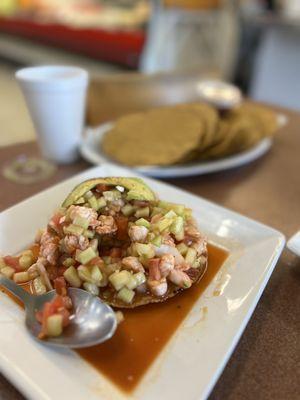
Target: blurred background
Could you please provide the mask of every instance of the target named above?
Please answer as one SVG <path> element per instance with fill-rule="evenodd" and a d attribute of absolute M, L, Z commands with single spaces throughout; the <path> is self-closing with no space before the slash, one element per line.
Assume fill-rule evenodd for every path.
<path fill-rule="evenodd" d="M 205 77 L 211 76 L 236 83 L 246 95 L 256 100 L 300 110 L 300 0 L 0 0 L 0 119 L 9 121 L 10 131 L 0 133 L 0 146 L 34 138 L 34 132 L 21 95 L 14 80 L 13 72 L 19 67 L 36 64 L 73 64 L 84 67 L 94 76 L 128 75 L 162 73 L 184 73 L 184 77 L 196 72 Z M 14 112 L 18 108 L 18 121 L 14 120 Z"/>

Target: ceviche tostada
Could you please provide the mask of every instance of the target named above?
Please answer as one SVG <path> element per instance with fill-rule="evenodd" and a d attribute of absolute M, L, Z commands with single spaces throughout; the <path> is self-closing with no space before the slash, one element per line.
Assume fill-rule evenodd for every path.
<path fill-rule="evenodd" d="M 67 287 L 82 288 L 99 297 L 111 306 L 121 308 L 131 308 L 155 302 L 162 302 L 188 288 L 201 279 L 207 268 L 207 246 L 206 239 L 199 231 L 190 209 L 182 205 L 159 200 L 153 192 L 142 180 L 136 178 L 111 177 L 88 180 L 82 183 L 73 190 L 49 221 L 46 229 L 38 232 L 34 245 L 17 256 L 6 256 L 0 259 L 0 269 L 2 274 L 20 284 L 30 282 L 33 293 L 42 294 L 55 288 L 59 295 L 36 316 L 42 325 L 41 337 L 48 335 L 58 335 L 69 322 L 72 305 L 67 294 Z"/>

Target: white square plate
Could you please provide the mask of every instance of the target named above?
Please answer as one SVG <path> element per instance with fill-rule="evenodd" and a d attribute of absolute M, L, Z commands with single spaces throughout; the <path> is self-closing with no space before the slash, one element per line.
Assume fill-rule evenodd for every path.
<path fill-rule="evenodd" d="M 26 333 L 23 321 L 23 311 L 6 296 L 0 292 L 0 370 L 29 399 L 45 400 L 70 399 L 75 400 L 90 399 L 116 400 L 129 399 L 148 400 L 152 399 L 177 400 L 184 398 L 190 400 L 203 399 L 207 397 L 226 364 L 244 329 L 276 264 L 285 242 L 284 236 L 275 230 L 164 183 L 146 179 L 150 185 L 162 199 L 185 204 L 192 208 L 201 230 L 214 242 L 227 248 L 230 255 L 214 279 L 196 303 L 190 313 L 154 362 L 132 395 L 126 395 L 121 392 L 103 376 L 72 351 L 56 351 L 36 342 Z M 103 165 L 89 170 L 24 201 L 0 214 L 0 251 L 10 255 L 19 251 L 31 243 L 38 228 L 45 226 L 48 218 L 75 185 L 88 178 L 100 176 L 130 176 L 134 175 L 131 171 L 110 165 Z M 205 318 L 200 314 L 204 306 L 208 311 Z M 220 295 L 214 296 L 216 288 Z"/>

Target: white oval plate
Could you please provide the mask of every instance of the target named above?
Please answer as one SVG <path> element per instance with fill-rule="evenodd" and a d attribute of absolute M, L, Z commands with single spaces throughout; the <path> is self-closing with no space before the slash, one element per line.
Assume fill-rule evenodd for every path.
<path fill-rule="evenodd" d="M 251 162 L 261 157 L 269 150 L 272 145 L 272 138 L 265 138 L 252 148 L 248 150 L 235 155 L 220 159 L 205 162 L 201 161 L 182 165 L 175 165 L 163 167 L 159 166 L 139 166 L 132 168 L 139 173 L 145 175 L 159 178 L 178 177 L 199 175 L 222 171 L 242 166 Z M 96 165 L 113 162 L 101 149 L 100 144 L 103 137 L 106 132 L 113 127 L 113 122 L 107 122 L 95 128 L 87 128 L 84 137 L 80 146 L 81 155 L 88 161 Z M 287 124 L 287 117 L 282 114 L 278 114 L 278 127 L 280 128 Z"/>
<path fill-rule="evenodd" d="M 169 202 L 173 199 L 191 208 L 201 230 L 210 241 L 229 250 L 229 256 L 217 274 L 195 303 L 182 323 L 160 352 L 132 394 L 119 391 L 114 384 L 79 356 L 76 352 L 66 349 L 54 349 L 46 346 L 31 338 L 25 327 L 23 310 L 0 291 L 0 370 L 29 400 L 84 400 L 186 400 L 206 399 L 220 375 L 244 330 L 267 283 L 285 244 L 284 237 L 280 232 L 165 183 L 146 178 L 146 183 L 163 199 Z M 46 225 L 49 217 L 74 186 L 87 179 L 110 176 L 140 176 L 126 169 L 106 164 L 85 171 L 14 206 L 0 214 L 0 250 L 8 254 L 14 254 L 27 247 L 34 237 L 38 229 Z M 124 337 L 124 346 L 132 345 L 129 338 Z M 215 295 L 217 289 L 220 295 Z"/>

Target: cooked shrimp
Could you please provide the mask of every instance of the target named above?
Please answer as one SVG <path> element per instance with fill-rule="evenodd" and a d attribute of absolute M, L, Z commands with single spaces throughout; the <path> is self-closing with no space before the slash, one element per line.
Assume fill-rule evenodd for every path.
<path fill-rule="evenodd" d="M 199 237 L 197 240 L 192 243 L 191 247 L 192 247 L 196 250 L 198 254 L 202 254 L 206 252 L 207 249 L 206 248 L 207 242 L 205 238 L 203 237 Z"/>
<path fill-rule="evenodd" d="M 89 240 L 85 237 L 82 235 L 78 236 L 78 237 L 74 235 L 66 235 L 63 240 L 63 242 L 65 249 L 67 253 L 71 254 L 77 249 L 84 250 L 89 247 Z"/>
<path fill-rule="evenodd" d="M 132 225 L 129 229 L 128 234 L 130 238 L 133 242 L 138 242 L 142 243 L 144 242 L 146 238 L 148 233 L 148 229 L 146 227 L 142 226 L 140 226 Z"/>
<path fill-rule="evenodd" d="M 94 209 L 82 206 L 76 206 L 72 205 L 69 209 L 69 216 L 73 221 L 76 217 L 80 217 L 85 219 L 89 221 L 89 225 L 93 227 L 95 227 L 99 224 L 97 218 L 98 217 L 97 213 Z"/>
<path fill-rule="evenodd" d="M 177 269 L 174 269 L 169 273 L 168 278 L 169 280 L 176 285 L 183 288 L 189 288 L 192 284 L 192 282 L 190 278 L 186 273 L 181 270 Z"/>
<path fill-rule="evenodd" d="M 144 272 L 144 268 L 143 266 L 140 262 L 137 257 L 129 256 L 122 259 L 122 264 L 126 269 L 131 270 L 135 272 Z"/>
<path fill-rule="evenodd" d="M 56 236 L 54 236 L 47 231 L 45 231 L 42 235 L 40 241 L 41 246 L 40 247 L 40 255 L 46 259 L 50 264 L 55 265 L 57 261 L 59 255 L 59 251 L 58 244 L 59 238 Z"/>
<path fill-rule="evenodd" d="M 47 272 L 44 265 L 46 261 L 45 259 L 41 258 L 39 258 L 36 263 L 37 264 L 33 264 L 36 266 L 37 270 L 48 290 L 52 290 L 53 288 L 51 283 Z"/>
<path fill-rule="evenodd" d="M 185 234 L 190 237 L 192 238 L 196 238 L 196 239 L 200 237 L 201 235 L 199 231 L 196 226 L 191 225 L 187 225 L 185 229 Z"/>
<path fill-rule="evenodd" d="M 162 236 L 162 243 L 166 245 L 174 247 L 176 246 L 174 241 L 170 235 L 169 233 L 164 233 Z"/>
<path fill-rule="evenodd" d="M 160 260 L 159 265 L 160 272 L 162 277 L 167 277 L 171 270 L 172 271 L 174 269 L 175 265 L 175 259 L 173 255 L 171 254 L 164 254 Z"/>
<path fill-rule="evenodd" d="M 166 294 L 168 287 L 168 286 L 167 282 L 165 278 L 163 278 L 159 280 L 152 280 L 148 279 L 147 283 L 151 293 L 158 297 L 160 297 Z"/>
<path fill-rule="evenodd" d="M 117 226 L 115 221 L 113 217 L 111 216 L 100 215 L 99 220 L 98 218 L 99 226 L 96 227 L 96 232 L 99 234 L 111 234 L 116 232 L 117 230 Z"/>

